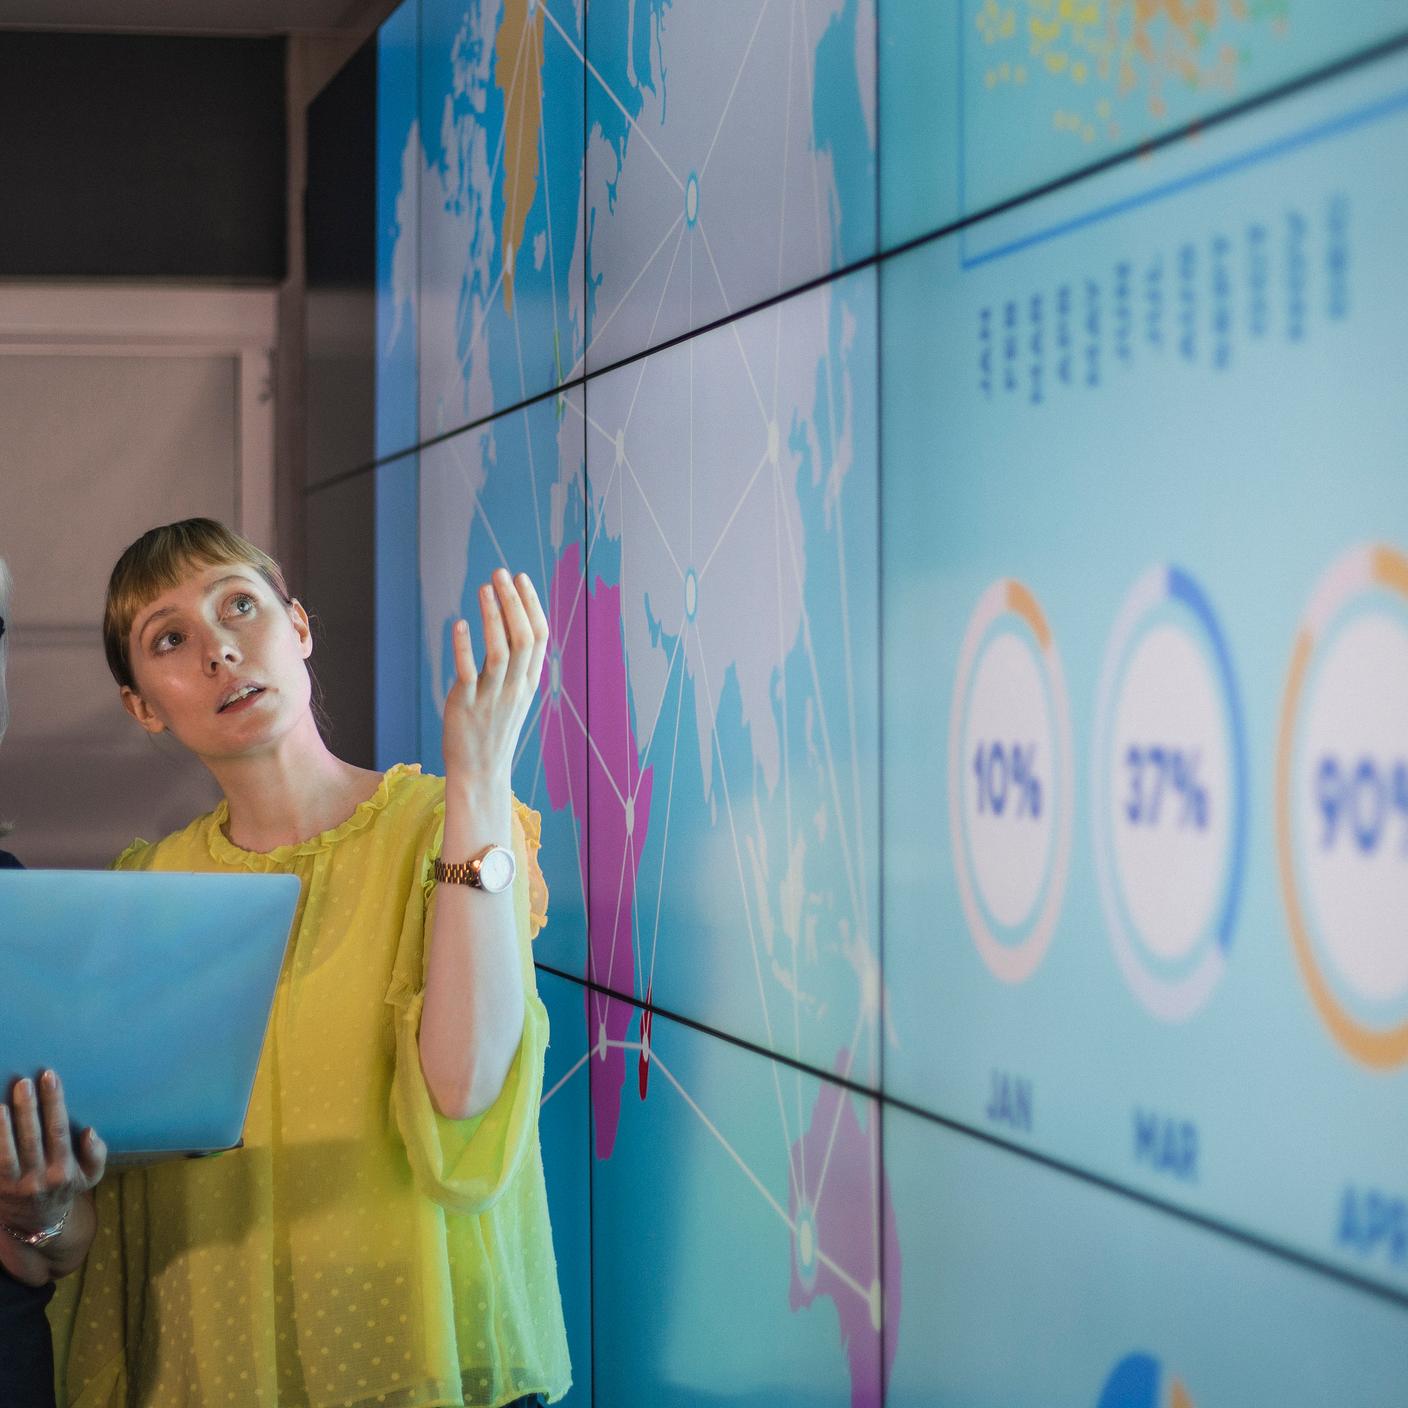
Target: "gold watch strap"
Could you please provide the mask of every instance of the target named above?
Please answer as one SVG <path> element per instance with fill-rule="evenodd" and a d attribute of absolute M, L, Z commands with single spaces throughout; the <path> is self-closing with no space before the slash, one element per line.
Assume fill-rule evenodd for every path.
<path fill-rule="evenodd" d="M 479 883 L 476 863 L 477 857 L 466 861 L 449 863 L 438 857 L 434 860 L 434 878 L 435 882 L 473 886 L 477 887 Z"/>
<path fill-rule="evenodd" d="M 447 862 L 438 857 L 434 864 L 434 877 L 437 882 L 463 885 L 479 889 L 487 894 L 501 893 L 513 883 L 516 867 L 513 852 L 506 846 L 491 844 L 463 862 Z"/>

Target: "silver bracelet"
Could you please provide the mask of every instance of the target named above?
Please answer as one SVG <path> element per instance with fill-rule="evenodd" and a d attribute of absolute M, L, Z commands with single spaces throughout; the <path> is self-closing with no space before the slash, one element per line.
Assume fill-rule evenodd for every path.
<path fill-rule="evenodd" d="M 24 1232 L 0 1221 L 0 1228 L 14 1240 L 33 1249 L 41 1248 L 57 1238 L 64 1229 L 69 1215 L 67 1211 L 58 1221 L 47 1227 L 31 1232 Z"/>

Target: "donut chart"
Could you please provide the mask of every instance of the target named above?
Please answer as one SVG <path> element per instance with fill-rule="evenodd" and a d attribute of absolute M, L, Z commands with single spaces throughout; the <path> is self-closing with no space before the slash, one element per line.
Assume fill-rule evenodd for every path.
<path fill-rule="evenodd" d="M 1382 1072 L 1408 1063 L 1408 942 L 1402 919 L 1408 908 L 1408 557 L 1392 546 L 1366 543 L 1347 551 L 1325 571 L 1312 593 L 1295 640 L 1284 693 L 1277 746 L 1275 799 L 1276 843 L 1282 896 L 1296 960 L 1318 1015 L 1340 1047 L 1359 1063 Z"/>
<path fill-rule="evenodd" d="M 1098 691 L 1091 789 L 1095 857 L 1105 923 L 1117 962 L 1130 988 L 1149 1011 L 1166 1022 L 1187 1020 L 1207 1002 L 1225 969 L 1238 912 L 1247 847 L 1247 749 L 1242 706 L 1225 634 L 1208 595 L 1194 577 L 1180 566 L 1160 564 L 1142 574 L 1125 599 L 1108 638 Z"/>
<path fill-rule="evenodd" d="M 1028 586 L 1005 577 L 987 587 L 970 616 L 960 651 L 950 716 L 948 794 L 951 839 L 962 906 L 973 941 L 988 970 L 1005 983 L 1021 983 L 1036 971 L 1052 938 L 1061 909 L 1069 863 L 1074 797 L 1070 715 L 1062 664 L 1044 612 Z"/>

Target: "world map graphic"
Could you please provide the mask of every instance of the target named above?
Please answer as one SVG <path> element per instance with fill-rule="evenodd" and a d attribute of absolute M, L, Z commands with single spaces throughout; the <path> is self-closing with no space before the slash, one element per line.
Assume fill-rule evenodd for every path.
<path fill-rule="evenodd" d="M 420 451 L 421 757 L 439 762 L 439 715 L 453 671 L 450 631 L 493 566 L 526 567 L 542 588 L 554 642 L 515 774 L 516 791 L 542 812 L 555 919 L 538 943 L 538 960 L 591 979 L 585 998 L 595 1157 L 610 1160 L 621 1123 L 663 1099 L 684 1099 L 736 1163 L 730 1121 L 775 1122 L 775 1168 L 744 1170 L 785 1223 L 795 1281 L 780 1267 L 779 1306 L 831 1305 L 852 1404 L 879 1401 L 882 1299 L 899 1312 L 899 1240 L 876 1223 L 884 1192 L 872 1104 L 825 1083 L 808 1106 L 791 1074 L 769 1065 L 753 1109 L 704 1109 L 680 1083 L 646 1001 L 863 1088 L 878 1082 L 880 989 L 876 936 L 877 716 L 873 635 L 875 575 L 875 276 L 840 279 L 640 359 L 637 355 L 841 266 L 874 245 L 874 13 L 858 0 L 820 0 L 729 15 L 699 4 L 594 3 L 586 51 L 581 7 L 531 0 L 465 6 L 429 0 L 421 9 L 421 99 L 401 153 L 398 242 L 392 253 L 392 339 L 416 329 L 421 439 L 440 438 Z M 757 227 L 758 182 L 766 183 L 773 227 Z M 717 61 L 704 68 L 681 59 L 704 44 Z M 494 419 L 495 407 L 533 403 Z"/>

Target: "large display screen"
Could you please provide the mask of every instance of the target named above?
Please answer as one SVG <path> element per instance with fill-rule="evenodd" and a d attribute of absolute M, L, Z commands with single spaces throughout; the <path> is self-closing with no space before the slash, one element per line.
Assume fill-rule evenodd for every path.
<path fill-rule="evenodd" d="M 498 564 L 531 572 L 548 607 L 553 642 L 514 774 L 517 793 L 541 813 L 552 916 L 536 947 L 552 1028 L 541 1128 L 579 1405 L 1295 1405 L 1408 1403 L 1408 259 L 1408 13 L 1399 0 L 1010 0 L 407 0 L 380 31 L 378 118 L 378 752 L 438 769 L 451 627 Z"/>

